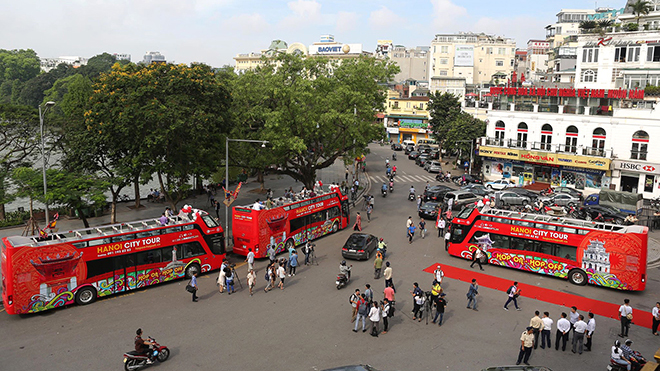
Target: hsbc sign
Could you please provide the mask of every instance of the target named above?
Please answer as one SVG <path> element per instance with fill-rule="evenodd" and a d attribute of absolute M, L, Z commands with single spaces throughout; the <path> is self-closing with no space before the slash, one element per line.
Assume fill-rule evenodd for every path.
<path fill-rule="evenodd" d="M 618 160 L 613 160 L 613 169 L 625 171 L 630 171 L 643 173 L 656 174 L 660 174 L 660 164 L 648 164 L 644 163 L 630 162 Z"/>

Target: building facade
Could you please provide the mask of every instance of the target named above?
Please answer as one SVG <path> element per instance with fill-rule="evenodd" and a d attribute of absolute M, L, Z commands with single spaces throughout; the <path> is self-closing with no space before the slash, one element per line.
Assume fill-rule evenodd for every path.
<path fill-rule="evenodd" d="M 530 181 L 569 186 L 582 190 L 587 194 L 598 192 L 600 187 L 643 194 L 646 199 L 660 196 L 660 149 L 648 145 L 650 139 L 660 136 L 660 112 L 654 109 L 655 102 L 645 101 L 643 90 L 540 89 L 532 88 L 494 88 L 490 91 L 499 98 L 489 105 L 486 137 L 480 139 L 479 154 L 483 159 L 482 173 L 486 179 L 510 178 L 517 183 Z M 531 99 L 533 103 L 530 111 L 526 106 Z M 606 105 L 604 110 L 594 104 Z"/>
<path fill-rule="evenodd" d="M 395 143 L 400 143 L 405 140 L 411 140 L 415 142 L 420 139 L 426 139 L 430 137 L 429 116 L 428 106 L 429 98 L 425 96 L 416 96 L 404 98 L 400 97 L 399 91 L 389 90 L 384 117 L 384 123 L 388 135 L 388 139 Z"/>
<path fill-rule="evenodd" d="M 144 56 L 142 62 L 143 64 L 147 64 L 148 65 L 152 63 L 166 63 L 166 59 L 164 55 L 157 51 L 153 52 L 147 52 Z"/>
<path fill-rule="evenodd" d="M 63 56 L 55 58 L 40 58 L 40 66 L 42 71 L 47 72 L 56 67 L 60 64 L 67 64 L 76 67 L 82 66 L 87 64 L 88 60 L 89 59 L 78 56 Z"/>
<path fill-rule="evenodd" d="M 545 81 L 547 76 L 549 47 L 550 43 L 544 40 L 529 40 L 527 44 L 527 49 L 525 67 L 525 72 L 524 76 L 525 80 L 532 83 L 537 82 Z M 524 77 L 520 74 L 520 78 Z"/>
<path fill-rule="evenodd" d="M 429 56 L 429 46 L 419 46 L 415 48 L 407 48 L 401 45 L 395 45 L 389 55 L 390 59 L 398 65 L 401 71 L 394 77 L 394 81 L 404 81 L 409 79 L 413 79 L 419 81 L 426 81 L 429 74 L 428 62 Z"/>

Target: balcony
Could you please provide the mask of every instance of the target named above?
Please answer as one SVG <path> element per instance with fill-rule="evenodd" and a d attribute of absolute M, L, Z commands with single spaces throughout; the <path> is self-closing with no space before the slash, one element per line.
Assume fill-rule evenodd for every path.
<path fill-rule="evenodd" d="M 479 139 L 479 145 L 483 146 L 487 146 L 526 150 L 538 151 L 552 153 L 559 153 L 597 157 L 608 158 L 612 158 L 612 149 L 579 146 L 575 145 L 557 144 L 542 142 L 525 141 L 510 139 L 504 139 L 488 137 L 483 137 Z M 646 160 L 646 151 L 634 151 L 630 154 L 632 159 Z"/>

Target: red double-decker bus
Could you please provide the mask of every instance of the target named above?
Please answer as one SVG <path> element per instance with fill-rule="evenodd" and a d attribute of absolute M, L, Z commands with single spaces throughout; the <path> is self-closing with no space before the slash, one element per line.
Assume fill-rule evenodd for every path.
<path fill-rule="evenodd" d="M 251 206 L 237 206 L 233 208 L 232 217 L 232 227 L 234 243 L 233 252 L 245 256 L 251 247 L 257 258 L 267 257 L 267 246 L 272 243 L 278 253 L 293 246 L 299 245 L 345 228 L 349 222 L 349 204 L 348 197 L 340 192 L 339 187 L 333 187 L 329 192 L 300 200 L 296 201 L 287 198 L 282 205 L 267 209 L 256 210 Z"/>
<path fill-rule="evenodd" d="M 590 284 L 623 290 L 644 290 L 646 283 L 648 228 L 636 225 L 624 226 L 543 215 L 522 213 L 505 210 L 465 208 L 452 221 L 450 242 L 447 250 L 450 255 L 471 259 L 477 246 L 482 246 L 487 255 L 490 264 L 528 271 L 567 279 L 572 283 L 580 285 Z"/>
<path fill-rule="evenodd" d="M 2 297 L 6 311 L 10 314 L 33 313 L 77 303 L 83 305 L 93 303 L 96 298 L 137 289 L 191 275 L 195 272 L 206 272 L 219 268 L 225 255 L 223 230 L 217 222 L 204 211 L 196 211 L 198 214 L 181 214 L 169 218 L 168 224 L 163 226 L 158 218 L 70 231 L 65 233 L 54 233 L 46 238 L 17 236 L 3 238 L 1 247 Z"/>

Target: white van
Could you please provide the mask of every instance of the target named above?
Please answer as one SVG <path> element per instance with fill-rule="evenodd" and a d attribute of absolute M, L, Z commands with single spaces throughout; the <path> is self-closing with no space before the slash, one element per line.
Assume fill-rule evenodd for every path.
<path fill-rule="evenodd" d="M 415 146 L 415 142 L 411 140 L 404 140 L 403 139 L 402 144 L 404 148 L 410 146 L 410 145 Z"/>

